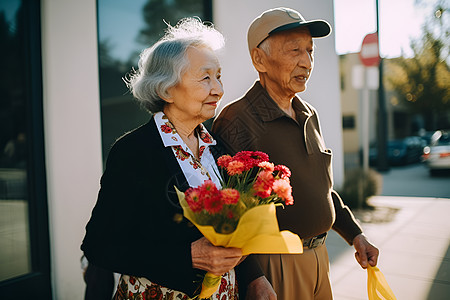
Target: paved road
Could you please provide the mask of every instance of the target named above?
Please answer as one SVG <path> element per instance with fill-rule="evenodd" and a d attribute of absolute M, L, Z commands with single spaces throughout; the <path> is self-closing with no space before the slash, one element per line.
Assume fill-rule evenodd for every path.
<path fill-rule="evenodd" d="M 392 167 L 389 172 L 382 173 L 383 181 L 382 196 L 402 196 L 425 197 L 450 198 L 450 172 L 443 173 L 438 176 L 430 176 L 429 172 L 425 165 L 419 163 L 416 164 L 398 167 Z"/>

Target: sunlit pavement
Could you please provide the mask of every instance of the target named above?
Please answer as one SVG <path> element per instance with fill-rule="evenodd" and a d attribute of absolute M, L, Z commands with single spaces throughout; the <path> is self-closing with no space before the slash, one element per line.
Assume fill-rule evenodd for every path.
<path fill-rule="evenodd" d="M 378 266 L 386 278 L 388 283 L 398 300 L 450 300 L 450 199 L 443 198 L 400 197 L 392 196 L 375 196 L 369 202 L 377 208 L 372 212 L 354 211 L 360 221 L 368 238 L 381 250 Z M 335 300 L 345 300 L 368 299 L 367 292 L 367 272 L 358 265 L 354 257 L 354 248 L 350 246 L 332 230 L 327 242 L 331 265 L 331 275 Z"/>

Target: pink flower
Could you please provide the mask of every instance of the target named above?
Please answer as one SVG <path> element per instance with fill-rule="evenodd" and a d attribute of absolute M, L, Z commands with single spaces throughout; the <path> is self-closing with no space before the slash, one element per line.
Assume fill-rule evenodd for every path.
<path fill-rule="evenodd" d="M 201 193 L 200 193 L 199 189 L 189 188 L 185 193 L 185 199 L 190 209 L 194 212 L 198 212 L 202 210 L 203 208 L 203 202 L 200 197 Z"/>
<path fill-rule="evenodd" d="M 263 168 L 261 169 L 271 172 L 275 171 L 274 170 L 274 164 L 269 162 L 263 161 L 258 164 L 258 167 Z"/>
<path fill-rule="evenodd" d="M 236 204 L 238 201 L 240 196 L 239 191 L 236 190 L 231 188 L 226 188 L 222 190 L 221 189 L 222 202 L 223 200 L 224 204 Z"/>
<path fill-rule="evenodd" d="M 274 167 L 274 171 L 279 171 L 279 173 L 278 173 L 281 178 L 286 179 L 290 177 L 291 176 L 291 172 L 289 168 L 283 165 L 277 165 Z"/>
<path fill-rule="evenodd" d="M 230 176 L 237 175 L 241 174 L 244 170 L 245 172 L 245 166 L 243 162 L 239 161 L 232 161 L 228 164 L 227 171 Z"/>
<path fill-rule="evenodd" d="M 221 155 L 217 160 L 217 164 L 218 166 L 223 168 L 227 168 L 229 163 L 232 161 L 232 157 L 229 155 Z"/>
<path fill-rule="evenodd" d="M 271 172 L 267 171 L 261 171 L 258 176 L 253 186 L 254 191 L 255 195 L 261 197 L 261 198 L 265 198 L 269 197 L 272 191 L 272 187 L 274 180 L 274 178 Z"/>
<path fill-rule="evenodd" d="M 294 201 L 294 200 L 292 196 L 292 188 L 288 180 L 284 179 L 278 179 L 274 181 L 273 186 L 273 190 L 278 196 L 284 200 L 286 205 L 293 205 Z"/>

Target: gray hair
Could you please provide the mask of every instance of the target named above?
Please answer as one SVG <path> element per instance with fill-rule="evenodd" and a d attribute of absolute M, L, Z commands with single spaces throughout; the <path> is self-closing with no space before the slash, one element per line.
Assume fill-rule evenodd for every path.
<path fill-rule="evenodd" d="M 176 85 L 181 81 L 181 77 L 188 66 L 189 62 L 186 56 L 186 52 L 189 47 L 200 47 L 204 46 L 216 51 L 222 48 L 224 44 L 224 36 L 214 28 L 213 25 L 206 25 L 196 18 L 184 18 L 178 22 L 175 26 L 168 25 L 164 36 L 156 43 L 142 52 L 138 64 L 138 70 L 133 70 L 124 80 L 133 95 L 141 104 L 145 108 L 152 113 L 162 111 L 166 102 L 162 99 L 170 97 L 168 89 Z"/>
<path fill-rule="evenodd" d="M 263 40 L 258 46 L 258 48 L 262 49 L 266 54 L 266 55 L 270 55 L 271 49 L 269 38 L 267 38 Z"/>

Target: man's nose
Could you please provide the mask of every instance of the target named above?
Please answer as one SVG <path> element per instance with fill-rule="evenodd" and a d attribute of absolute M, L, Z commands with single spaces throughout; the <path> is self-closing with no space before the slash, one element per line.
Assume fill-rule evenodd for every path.
<path fill-rule="evenodd" d="M 311 70 L 313 66 L 313 58 L 311 53 L 307 51 L 304 51 L 300 57 L 298 63 L 299 67 L 305 68 L 306 69 Z"/>

